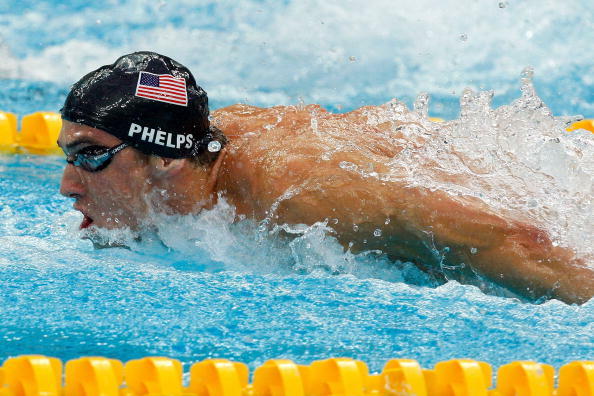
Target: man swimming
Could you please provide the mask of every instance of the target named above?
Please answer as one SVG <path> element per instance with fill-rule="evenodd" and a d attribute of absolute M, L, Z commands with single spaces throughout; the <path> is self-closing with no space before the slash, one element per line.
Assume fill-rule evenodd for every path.
<path fill-rule="evenodd" d="M 317 106 L 260 108 L 244 105 L 231 106 L 214 112 L 210 125 L 207 95 L 198 85 L 188 69 L 167 57 L 149 52 L 137 52 L 123 57 L 86 75 L 72 87 L 62 110 L 63 125 L 58 143 L 68 157 L 60 191 L 64 195 L 75 199 L 74 208 L 84 215 L 80 228 L 93 226 L 108 229 L 126 227 L 137 229 L 150 225 L 150 212 L 155 209 L 172 214 L 192 214 L 211 207 L 222 197 L 236 207 L 237 214 L 278 224 L 309 224 L 326 221 L 342 244 L 353 251 L 380 250 L 394 259 L 409 260 L 430 268 L 438 268 L 444 261 L 465 267 L 528 298 L 552 297 L 568 302 L 584 303 L 594 295 L 594 273 L 584 258 L 576 257 L 571 249 L 555 246 L 545 231 L 522 220 L 497 213 L 479 199 L 412 185 L 386 164 L 403 150 L 421 142 L 409 142 L 404 135 L 386 142 L 380 135 L 398 130 L 392 123 L 369 124 L 368 120 L 382 107 L 366 107 L 344 114 L 331 114 Z"/>

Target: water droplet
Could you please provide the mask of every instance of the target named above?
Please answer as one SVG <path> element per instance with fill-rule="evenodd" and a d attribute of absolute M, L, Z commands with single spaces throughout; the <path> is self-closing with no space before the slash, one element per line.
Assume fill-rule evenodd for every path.
<path fill-rule="evenodd" d="M 421 116 L 423 117 L 427 117 L 428 115 L 428 110 L 429 96 L 427 93 L 423 92 L 417 96 L 413 106 L 415 112 Z"/>
<path fill-rule="evenodd" d="M 375 229 L 373 234 L 374 234 L 375 237 L 379 237 L 383 234 L 382 233 L 381 229 L 377 228 L 379 229 Z"/>
<path fill-rule="evenodd" d="M 386 219 L 384 223 L 386 225 L 388 225 L 390 222 L 391 221 L 389 217 L 387 218 Z"/>
<path fill-rule="evenodd" d="M 346 170 L 350 170 L 353 171 L 357 169 L 357 167 L 354 163 L 346 161 L 342 161 L 339 163 L 339 167 Z"/>
<path fill-rule="evenodd" d="M 468 40 L 468 37 L 466 33 L 461 33 L 459 37 L 460 41 L 465 42 Z"/>
<path fill-rule="evenodd" d="M 98 25 L 102 24 L 102 20 L 100 19 L 98 19 L 94 22 Z"/>
<path fill-rule="evenodd" d="M 359 226 L 355 224 L 353 226 L 353 231 L 357 232 L 359 230 Z"/>
<path fill-rule="evenodd" d="M 507 2 L 499 2 L 499 5 L 498 3 L 500 9 L 506 8 L 507 4 Z"/>
<path fill-rule="evenodd" d="M 207 148 L 209 152 L 216 152 L 220 151 L 222 147 L 220 142 L 218 141 L 210 141 Z"/>
<path fill-rule="evenodd" d="M 357 60 L 355 56 L 349 56 L 349 61 L 351 62 L 355 62 Z"/>
<path fill-rule="evenodd" d="M 533 36 L 533 32 L 531 31 L 527 31 L 525 34 L 525 35 L 527 39 L 531 39 Z"/>
<path fill-rule="evenodd" d="M 302 96 L 298 97 L 298 103 L 297 108 L 299 111 L 303 111 L 305 108 L 305 103 L 302 97 L 300 97 Z"/>
<path fill-rule="evenodd" d="M 475 247 L 471 247 L 470 250 L 471 254 L 476 254 L 478 251 L 479 250 Z"/>

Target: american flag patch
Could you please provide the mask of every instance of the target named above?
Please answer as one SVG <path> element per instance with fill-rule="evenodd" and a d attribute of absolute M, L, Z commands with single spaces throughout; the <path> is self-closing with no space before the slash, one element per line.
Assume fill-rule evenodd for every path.
<path fill-rule="evenodd" d="M 141 97 L 153 100 L 184 106 L 188 106 L 188 101 L 186 87 L 186 83 L 184 78 L 176 78 L 168 74 L 161 74 L 161 75 L 145 72 L 140 72 L 135 95 Z"/>

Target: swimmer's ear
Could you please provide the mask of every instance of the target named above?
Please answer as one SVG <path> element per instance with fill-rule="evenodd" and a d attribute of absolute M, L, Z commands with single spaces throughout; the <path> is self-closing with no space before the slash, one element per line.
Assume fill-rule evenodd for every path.
<path fill-rule="evenodd" d="M 223 148 L 219 154 L 213 165 L 210 168 L 206 185 L 207 191 L 214 191 L 218 178 L 219 172 L 221 168 L 224 159 L 226 155 L 226 148 Z"/>
<path fill-rule="evenodd" d="M 151 156 L 149 160 L 149 164 L 153 170 L 154 176 L 159 177 L 169 177 L 174 176 L 180 173 L 185 166 L 187 166 L 187 159 L 174 159 L 162 157 L 155 156 Z"/>

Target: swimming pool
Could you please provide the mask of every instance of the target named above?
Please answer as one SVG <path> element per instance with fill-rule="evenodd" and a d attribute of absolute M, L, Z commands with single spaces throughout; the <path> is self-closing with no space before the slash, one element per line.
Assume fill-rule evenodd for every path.
<path fill-rule="evenodd" d="M 303 364 L 336 355 L 362 359 L 377 372 L 390 357 L 415 358 L 425 367 L 455 357 L 469 357 L 498 366 L 514 360 L 529 359 L 560 366 L 568 361 L 592 358 L 594 351 L 594 301 L 578 307 L 551 301 L 537 306 L 482 293 L 478 289 L 453 282 L 435 287 L 410 265 L 389 263 L 382 256 L 345 254 L 319 227 L 301 231 L 302 236 L 290 243 L 246 221 L 231 225 L 232 209 L 224 205 L 197 218 L 170 219 L 161 233 L 125 248 L 96 250 L 75 231 L 80 218 L 57 193 L 64 160 L 56 157 L 0 156 L 0 318 L 0 359 L 26 353 L 41 353 L 65 360 L 86 355 L 102 355 L 125 360 L 150 355 L 172 356 L 186 364 L 210 357 L 223 357 L 247 363 L 252 368 L 271 358 L 287 358 Z M 503 90 L 497 100 L 506 103 L 518 85 L 518 75 L 526 60 L 536 61 L 536 83 L 555 114 L 592 113 L 591 81 L 585 72 L 591 59 L 572 59 L 557 70 L 530 40 L 545 41 L 554 36 L 543 28 L 527 31 L 527 26 L 545 14 L 547 22 L 559 26 L 563 18 L 574 19 L 567 32 L 573 45 L 592 46 L 579 35 L 584 14 L 559 14 L 554 2 L 540 3 L 536 11 L 510 5 L 489 9 L 469 8 L 479 16 L 501 15 L 502 27 L 522 25 L 502 39 L 512 60 L 487 51 L 480 54 L 490 66 L 479 62 L 463 63 L 466 55 L 497 40 L 475 25 L 465 25 L 466 14 L 453 18 L 454 27 L 410 32 L 422 14 L 422 3 L 395 11 L 388 3 L 358 17 L 358 2 L 341 18 L 338 4 L 330 3 L 311 15 L 312 3 L 246 1 L 244 5 L 206 3 L 197 8 L 189 2 L 149 4 L 140 1 L 110 2 L 104 10 L 74 2 L 68 7 L 52 2 L 12 2 L 0 9 L 4 53 L 9 55 L 3 74 L 0 109 L 24 114 L 41 109 L 57 110 L 71 80 L 131 47 L 145 46 L 154 39 L 154 49 L 169 53 L 197 71 L 216 107 L 238 101 L 263 105 L 317 101 L 337 110 L 386 101 L 395 95 L 410 100 L 421 90 L 435 92 L 431 114 L 454 118 L 461 85 L 472 83 Z M 308 27 L 303 43 L 287 33 L 274 36 L 280 25 L 299 16 Z M 219 55 L 214 59 L 204 59 L 180 43 L 178 37 L 201 40 L 198 49 Z M 455 54 L 450 58 L 433 47 L 443 32 L 452 36 L 444 41 Z M 402 50 L 402 60 L 392 59 L 384 71 L 380 53 Z M 428 56 L 407 43 L 421 33 Z M 363 28 L 370 19 L 378 18 L 378 33 L 365 34 Z M 422 20 L 450 21 L 444 9 Z M 348 47 L 352 28 L 364 38 L 354 47 Z M 36 24 L 40 14 L 51 11 L 54 16 L 48 24 Z M 440 56 L 460 62 L 422 64 Z M 311 47 L 305 44 L 320 36 L 329 43 Z M 225 57 L 237 50 L 240 56 L 231 67 Z M 454 77 L 427 85 L 427 81 L 443 74 Z M 403 27 L 393 28 L 390 17 L 402 22 Z M 191 238 L 181 237 L 180 230 L 191 230 Z M 426 80 L 411 79 L 409 87 L 403 80 L 422 75 Z M 199 23 L 189 16 L 193 14 L 206 16 Z M 388 38 L 400 34 L 401 40 L 395 44 Z M 511 74 L 504 72 L 518 64 L 522 66 Z M 520 111 L 519 119 L 531 119 L 528 113 Z M 568 55 L 565 45 L 557 56 Z M 365 49 L 373 42 L 377 51 Z M 279 73 L 289 65 L 291 73 Z M 247 56 L 257 49 L 259 57 Z"/>
<path fill-rule="evenodd" d="M 453 283 L 436 288 L 410 286 L 398 280 L 398 271 L 388 272 L 372 259 L 359 258 L 357 265 L 375 264 L 377 273 L 352 275 L 346 270 L 317 269 L 306 275 L 290 269 L 290 249 L 257 241 L 256 235 L 205 216 L 196 226 L 196 241 L 179 240 L 174 252 L 159 244 L 144 243 L 136 248 L 94 250 L 90 242 L 77 239 L 73 230 L 79 217 L 70 210 L 67 200 L 56 196 L 62 158 L 17 156 L 0 158 L 2 200 L 0 258 L 3 276 L 0 309 L 1 358 L 26 353 L 39 353 L 67 359 L 83 356 L 104 355 L 125 360 L 151 355 L 173 356 L 187 363 L 210 357 L 224 357 L 248 363 L 252 368 L 275 356 L 304 363 L 331 356 L 345 356 L 362 359 L 378 371 L 389 357 L 417 358 L 426 368 L 441 360 L 465 356 L 499 365 L 515 360 L 532 359 L 558 366 L 568 361 L 590 358 L 594 352 L 593 335 L 594 305 L 568 306 L 554 300 L 541 305 L 524 304 L 510 299 L 485 295 L 476 288 Z M 336 245 L 312 236 L 313 248 L 297 247 L 302 261 L 339 261 L 343 257 Z M 170 238 L 175 238 L 176 229 L 171 230 Z"/>

